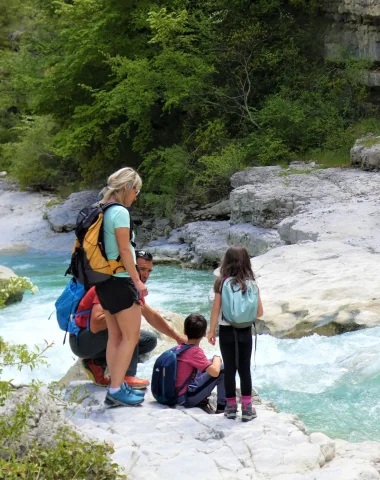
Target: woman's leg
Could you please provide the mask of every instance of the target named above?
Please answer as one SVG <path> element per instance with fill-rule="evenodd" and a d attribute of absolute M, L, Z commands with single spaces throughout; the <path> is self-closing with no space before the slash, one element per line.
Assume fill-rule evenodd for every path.
<path fill-rule="evenodd" d="M 224 369 L 224 373 L 225 393 L 227 398 L 236 398 L 236 371 L 235 346 L 235 340 L 233 331 L 233 327 L 220 325 L 219 332 L 219 343 L 221 352 L 223 359 Z"/>
<path fill-rule="evenodd" d="M 118 383 L 113 381 L 114 377 L 113 369 L 115 361 L 117 358 L 117 352 L 122 339 L 122 334 L 117 321 L 116 315 L 113 315 L 107 310 L 104 311 L 107 325 L 108 333 L 108 339 L 106 353 L 107 364 L 108 368 L 111 378 L 111 387 L 115 388 L 120 386 L 122 382 Z"/>
<path fill-rule="evenodd" d="M 241 387 L 241 395 L 250 397 L 252 394 L 251 364 L 252 346 L 252 327 L 241 329 L 237 329 L 238 338 L 239 356 L 239 366 L 238 371 L 240 379 Z"/>
<path fill-rule="evenodd" d="M 115 388 L 121 385 L 124 381 L 124 377 L 128 368 L 135 348 L 139 340 L 141 320 L 141 306 L 135 303 L 130 308 L 122 310 L 111 317 L 112 333 L 109 329 L 109 338 L 116 337 L 113 341 L 107 345 L 107 362 L 110 369 L 111 379 L 111 388 Z M 111 350 L 108 354 L 108 345 L 110 345 Z M 107 327 L 108 325 L 108 319 L 106 314 Z M 117 336 L 117 332 L 120 332 L 120 337 Z M 114 322 L 114 317 L 116 320 L 116 325 Z"/>

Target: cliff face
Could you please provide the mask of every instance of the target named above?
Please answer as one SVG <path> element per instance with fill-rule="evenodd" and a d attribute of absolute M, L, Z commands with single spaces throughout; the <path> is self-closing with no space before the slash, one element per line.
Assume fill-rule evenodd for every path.
<path fill-rule="evenodd" d="M 370 58 L 374 63 L 374 69 L 368 74 L 367 83 L 369 87 L 380 87 L 380 0 L 326 0 L 325 9 L 327 16 L 331 21 L 326 33 L 325 42 L 326 56 L 335 56 L 339 54 L 342 48 L 347 50 L 359 58 Z"/>

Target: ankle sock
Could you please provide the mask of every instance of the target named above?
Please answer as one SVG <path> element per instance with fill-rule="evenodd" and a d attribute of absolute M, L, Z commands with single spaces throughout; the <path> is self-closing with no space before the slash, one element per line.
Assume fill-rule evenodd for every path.
<path fill-rule="evenodd" d="M 244 409 L 245 408 L 252 402 L 252 397 L 250 396 L 243 396 L 241 397 L 242 401 L 242 405 Z"/>
<path fill-rule="evenodd" d="M 114 394 L 118 392 L 120 390 L 120 386 L 118 387 L 112 388 L 111 386 L 109 389 L 109 393 Z"/>
<path fill-rule="evenodd" d="M 236 406 L 236 397 L 232 397 L 230 398 L 226 398 L 226 402 L 231 406 L 235 408 Z"/>

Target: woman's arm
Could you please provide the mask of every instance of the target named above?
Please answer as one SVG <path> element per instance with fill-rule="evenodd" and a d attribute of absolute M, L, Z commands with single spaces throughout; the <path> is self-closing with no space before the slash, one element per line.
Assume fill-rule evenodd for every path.
<path fill-rule="evenodd" d="M 211 312 L 210 329 L 208 336 L 208 341 L 213 345 L 215 345 L 216 339 L 216 327 L 221 307 L 221 294 L 219 293 L 215 293 L 215 296 Z"/>
<path fill-rule="evenodd" d="M 264 312 L 263 309 L 262 301 L 261 300 L 260 294 L 259 292 L 258 301 L 258 308 L 256 318 L 258 318 L 262 316 Z"/>
<path fill-rule="evenodd" d="M 140 297 L 145 297 L 148 293 L 148 289 L 141 281 L 135 265 L 134 258 L 131 250 L 130 243 L 130 229 L 126 227 L 125 227 L 115 229 L 115 234 L 118 246 L 119 253 L 124 266 L 139 293 Z"/>

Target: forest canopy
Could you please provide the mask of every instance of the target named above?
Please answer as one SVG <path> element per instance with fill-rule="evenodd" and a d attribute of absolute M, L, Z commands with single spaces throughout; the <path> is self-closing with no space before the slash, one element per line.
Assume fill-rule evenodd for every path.
<path fill-rule="evenodd" d="M 322 13 L 320 0 L 173 0 L 159 1 L 145 0 L 122 2 L 115 0 L 0 0 L 1 87 L 0 94 L 0 167 L 18 179 L 23 187 L 58 189 L 64 185 L 74 190 L 82 187 L 103 185 L 109 173 L 123 165 L 138 168 L 144 179 L 144 201 L 163 215 L 188 196 L 201 203 L 224 197 L 228 191 L 230 175 L 240 169 L 255 165 L 283 164 L 323 150 L 336 151 L 347 149 L 353 137 L 353 125 L 371 113 L 366 100 L 367 92 L 361 81 L 364 69 L 371 67 L 369 62 L 355 59 L 343 50 L 337 59 L 324 58 L 323 34 L 326 20 Z"/>

